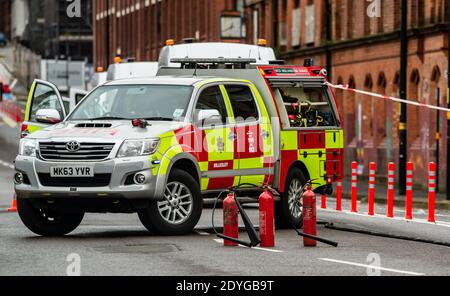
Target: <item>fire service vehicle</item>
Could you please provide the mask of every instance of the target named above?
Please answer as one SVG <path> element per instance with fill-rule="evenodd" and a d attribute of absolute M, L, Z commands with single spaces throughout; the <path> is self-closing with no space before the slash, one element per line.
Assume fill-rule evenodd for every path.
<path fill-rule="evenodd" d="M 241 184 L 253 185 L 242 189 L 249 197 L 259 195 L 261 187 L 269 186 L 281 194 L 281 198 L 275 205 L 276 224 L 281 227 L 302 224 L 302 188 L 308 180 L 313 180 L 315 191 L 331 193 L 333 182 L 343 177 L 343 130 L 332 90 L 327 85 L 324 71 L 307 61 L 304 66 L 260 65 L 252 58 L 188 58 L 173 58 L 170 65 L 161 68 L 157 77 L 111 81 L 91 91 L 66 118 L 58 90 L 47 83 L 37 81 L 31 94 L 26 119 L 30 122 L 53 125 L 32 133 L 21 140 L 19 154 L 16 159 L 15 187 L 20 218 L 30 230 L 40 235 L 52 236 L 68 234 L 79 226 L 86 212 L 137 213 L 143 225 L 151 231 L 166 235 L 186 234 L 193 230 L 202 213 L 203 199 Z M 48 101 L 43 109 L 38 108 L 43 101 Z"/>

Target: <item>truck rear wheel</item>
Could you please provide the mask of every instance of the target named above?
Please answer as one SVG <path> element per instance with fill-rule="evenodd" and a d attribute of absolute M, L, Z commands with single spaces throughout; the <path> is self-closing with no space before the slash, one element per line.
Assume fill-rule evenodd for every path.
<path fill-rule="evenodd" d="M 82 222 L 84 215 L 82 212 L 76 213 L 60 212 L 47 209 L 41 209 L 33 206 L 30 200 L 18 197 L 17 200 L 18 214 L 25 226 L 31 231 L 38 235 L 45 236 L 63 236 L 75 230 Z"/>
<path fill-rule="evenodd" d="M 303 214 L 302 191 L 303 186 L 306 184 L 306 179 L 302 171 L 298 168 L 292 168 L 288 173 L 286 177 L 285 187 L 280 201 L 275 204 L 275 220 L 277 228 L 293 228 L 295 224 L 295 226 L 299 228 L 303 228 Z"/>
<path fill-rule="evenodd" d="M 202 212 L 203 204 L 203 198 L 198 184 L 192 176 L 186 172 L 175 168 L 170 175 L 164 193 L 164 199 L 161 201 L 152 201 L 147 209 L 142 210 L 138 212 L 141 223 L 150 231 L 163 235 L 183 235 L 192 232 L 199 220 Z"/>

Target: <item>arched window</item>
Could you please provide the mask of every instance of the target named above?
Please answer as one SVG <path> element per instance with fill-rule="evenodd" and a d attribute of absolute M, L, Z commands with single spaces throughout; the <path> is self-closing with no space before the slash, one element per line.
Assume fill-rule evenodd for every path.
<path fill-rule="evenodd" d="M 343 112 L 344 120 L 345 133 L 346 145 L 352 142 L 356 135 L 356 116 L 355 111 L 356 113 L 355 100 L 355 92 L 345 92 L 343 102 L 343 109 L 346 112 Z M 355 80 L 354 75 L 350 76 L 348 84 L 350 88 L 356 88 Z"/>
<path fill-rule="evenodd" d="M 375 114 L 374 109 L 374 103 L 375 98 L 367 96 L 360 96 L 360 103 L 362 103 L 362 110 L 363 114 L 362 127 L 363 138 L 367 139 L 373 137 L 374 117 Z M 367 74 L 365 78 L 364 86 L 370 93 L 373 89 L 373 80 L 371 75 Z"/>
<path fill-rule="evenodd" d="M 341 115 L 341 117 L 344 113 L 343 111 L 344 105 L 343 99 L 344 93 L 344 91 L 340 89 L 336 89 L 335 92 L 335 94 L 339 111 L 339 112 Z M 337 82 L 338 85 L 340 85 L 344 84 L 343 79 L 341 76 L 339 76 Z"/>
<path fill-rule="evenodd" d="M 416 107 L 417 106 L 408 105 L 407 110 L 407 115 L 408 137 L 408 145 L 412 145 L 416 141 L 420 134 L 419 131 L 419 118 L 420 108 Z M 407 96 L 409 100 L 415 101 L 419 101 L 419 84 L 421 77 L 419 72 L 416 68 L 411 71 L 408 87 L 408 91 Z"/>
<path fill-rule="evenodd" d="M 440 105 L 442 106 L 441 102 L 444 103 L 445 101 L 445 90 L 441 89 L 440 88 L 441 72 L 438 66 L 435 66 L 433 69 L 430 81 L 429 100 L 430 104 L 435 105 Z M 437 131 L 437 121 L 439 117 L 440 123 L 446 122 L 446 115 L 444 112 L 436 111 L 431 113 L 430 124 L 430 136 L 429 138 L 430 142 L 430 146 L 436 145 L 435 135 Z M 444 99 L 444 102 L 441 100 Z"/>
<path fill-rule="evenodd" d="M 386 129 L 387 123 L 386 125 L 387 120 L 386 111 L 389 108 L 387 100 L 378 99 L 374 99 L 374 108 L 376 116 L 374 116 L 374 121 L 375 119 L 374 125 L 373 132 L 375 136 L 375 144 L 378 146 L 381 141 L 386 137 Z M 387 82 L 384 72 L 380 72 L 378 76 L 377 83 L 376 92 L 382 94 L 386 94 L 386 90 Z"/>

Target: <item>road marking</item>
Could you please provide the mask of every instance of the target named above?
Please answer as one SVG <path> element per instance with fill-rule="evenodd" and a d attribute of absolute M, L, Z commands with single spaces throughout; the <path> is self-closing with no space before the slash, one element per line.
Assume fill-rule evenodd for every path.
<path fill-rule="evenodd" d="M 370 216 L 366 214 L 359 213 L 355 213 L 348 211 L 339 211 L 328 209 L 319 209 L 318 207 L 318 211 L 321 211 L 335 213 L 347 214 L 356 216 L 360 216 L 372 219 L 377 219 L 392 220 L 401 221 L 409 223 L 416 223 L 423 224 L 440 226 L 450 228 L 450 222 L 438 221 L 434 223 L 433 222 L 429 222 L 425 219 L 418 219 L 416 218 L 412 220 L 408 220 L 404 218 L 399 217 L 389 218 L 384 215 L 378 214 L 376 214 L 372 216 Z"/>
<path fill-rule="evenodd" d="M 8 168 L 13 170 L 15 169 L 13 164 L 0 160 L 0 165 L 1 165 Z"/>
<path fill-rule="evenodd" d="M 330 262 L 343 264 L 355 266 L 362 267 L 369 269 L 374 269 L 378 270 L 404 274 L 420 276 L 426 275 L 424 273 L 420 273 L 395 269 L 380 267 L 372 265 L 369 265 L 352 262 L 340 260 L 331 259 L 327 258 L 318 258 L 318 260 L 320 260 Z"/>
<path fill-rule="evenodd" d="M 263 251 L 271 252 L 276 253 L 283 253 L 284 251 L 273 249 L 264 248 L 258 247 L 252 247 L 252 249 Z M 223 244 L 223 239 L 212 239 L 216 242 L 220 244 Z M 239 246 L 240 247 L 245 248 L 249 248 L 248 247 L 240 245 Z"/>
<path fill-rule="evenodd" d="M 195 232 L 199 235 L 204 236 L 208 236 L 211 234 L 204 231 L 199 230 L 195 230 Z"/>

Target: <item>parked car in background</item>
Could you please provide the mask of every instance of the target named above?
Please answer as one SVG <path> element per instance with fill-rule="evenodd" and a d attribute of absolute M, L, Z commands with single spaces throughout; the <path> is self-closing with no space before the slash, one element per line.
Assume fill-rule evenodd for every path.
<path fill-rule="evenodd" d="M 6 36 L 4 33 L 0 32 L 0 46 L 3 47 L 7 45 L 7 41 Z"/>

